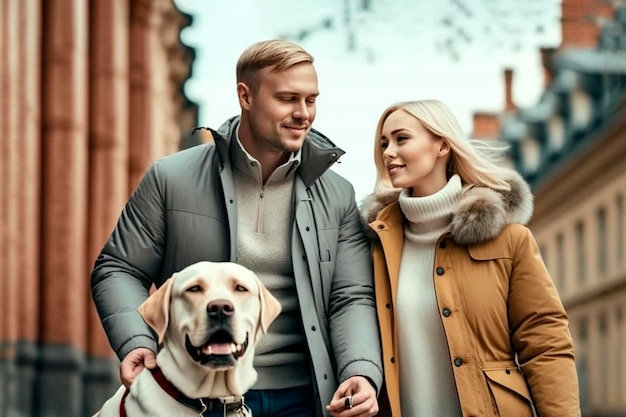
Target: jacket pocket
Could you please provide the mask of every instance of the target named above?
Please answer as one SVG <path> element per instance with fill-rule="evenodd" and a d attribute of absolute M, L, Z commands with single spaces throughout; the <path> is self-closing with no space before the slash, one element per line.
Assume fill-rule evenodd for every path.
<path fill-rule="evenodd" d="M 492 402 L 497 411 L 497 415 L 501 417 L 532 417 L 532 412 L 531 405 L 532 401 L 530 393 L 524 377 L 518 369 L 514 367 L 497 369 L 483 370 L 491 395 Z"/>

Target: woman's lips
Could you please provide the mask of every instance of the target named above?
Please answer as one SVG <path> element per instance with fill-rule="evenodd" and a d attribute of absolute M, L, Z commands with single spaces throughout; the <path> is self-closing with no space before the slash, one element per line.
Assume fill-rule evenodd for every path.
<path fill-rule="evenodd" d="M 403 165 L 391 164 L 390 163 L 387 167 L 390 176 L 396 173 L 402 168 L 403 168 Z"/>

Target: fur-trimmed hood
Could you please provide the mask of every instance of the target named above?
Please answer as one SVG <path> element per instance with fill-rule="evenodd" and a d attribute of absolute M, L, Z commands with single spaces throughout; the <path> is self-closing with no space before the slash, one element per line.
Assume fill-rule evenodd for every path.
<path fill-rule="evenodd" d="M 505 179 L 511 186 L 510 191 L 502 191 L 480 186 L 473 187 L 464 189 L 456 212 L 453 216 L 449 231 L 453 240 L 457 243 L 463 245 L 469 245 L 481 243 L 496 237 L 506 225 L 514 223 L 526 224 L 531 218 L 533 211 L 533 197 L 529 186 L 519 173 L 510 169 L 510 175 Z M 361 205 L 361 215 L 366 224 L 373 222 L 382 209 L 398 200 L 400 189 L 388 189 L 378 190 L 364 199 Z"/>

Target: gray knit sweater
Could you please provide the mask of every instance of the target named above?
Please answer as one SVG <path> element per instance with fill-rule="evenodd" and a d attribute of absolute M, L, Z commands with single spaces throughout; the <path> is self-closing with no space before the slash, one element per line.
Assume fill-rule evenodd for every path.
<path fill-rule="evenodd" d="M 246 152 L 239 143 L 233 154 L 235 184 L 237 196 L 238 220 L 237 262 L 253 270 L 268 289 L 281 302 L 282 312 L 256 345 L 254 366 L 258 373 L 258 379 L 253 389 L 279 389 L 304 385 L 311 383 L 310 363 L 304 331 L 302 326 L 291 257 L 290 226 L 294 174 L 299 162 L 297 153 L 286 163 L 275 170 L 265 184 L 262 183 L 260 163 Z"/>

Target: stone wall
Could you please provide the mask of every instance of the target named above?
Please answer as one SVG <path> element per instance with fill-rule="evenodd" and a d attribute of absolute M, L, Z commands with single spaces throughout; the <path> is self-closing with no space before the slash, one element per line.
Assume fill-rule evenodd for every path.
<path fill-rule="evenodd" d="M 90 416 L 118 386 L 117 363 L 103 331 L 90 295 L 89 277 L 93 263 L 127 199 L 146 169 L 156 158 L 178 150 L 181 137 L 192 129 L 197 117 L 197 107 L 183 96 L 181 86 L 189 76 L 194 52 L 179 41 L 180 30 L 191 23 L 191 18 L 178 10 L 171 0 L 5 0 L 0 3 L 0 242 L 0 416 Z"/>

